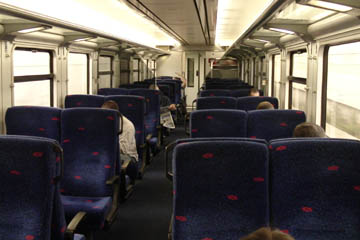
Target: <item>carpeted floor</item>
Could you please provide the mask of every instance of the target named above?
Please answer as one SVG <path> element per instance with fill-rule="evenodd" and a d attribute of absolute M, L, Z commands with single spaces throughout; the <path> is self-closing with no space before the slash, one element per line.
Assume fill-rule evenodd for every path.
<path fill-rule="evenodd" d="M 125 203 L 121 204 L 118 217 L 116 221 L 108 231 L 99 232 L 95 234 L 95 240 L 166 240 L 168 231 L 169 224 L 172 212 L 172 183 L 165 178 L 165 155 L 163 149 L 153 160 L 151 164 L 147 168 L 143 179 L 138 182 L 132 196 Z M 183 127 L 179 127 L 169 134 L 171 135 L 165 139 L 165 144 L 169 143 L 179 138 L 185 138 Z"/>

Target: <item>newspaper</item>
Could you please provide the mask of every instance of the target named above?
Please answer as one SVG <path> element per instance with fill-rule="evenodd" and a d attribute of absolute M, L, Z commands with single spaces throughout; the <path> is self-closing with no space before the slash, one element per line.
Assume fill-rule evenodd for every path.
<path fill-rule="evenodd" d="M 176 128 L 175 127 L 175 125 L 170 111 L 168 110 L 166 111 L 161 111 L 160 118 L 160 124 L 164 127 L 172 129 Z"/>

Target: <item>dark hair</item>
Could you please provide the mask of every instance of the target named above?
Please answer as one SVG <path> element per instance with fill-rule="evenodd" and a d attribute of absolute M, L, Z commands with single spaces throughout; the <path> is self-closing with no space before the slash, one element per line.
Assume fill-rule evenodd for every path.
<path fill-rule="evenodd" d="M 116 102 L 112 100 L 109 100 L 105 102 L 101 107 L 101 108 L 110 109 L 116 110 L 119 111 L 119 107 L 117 103 Z"/>
<path fill-rule="evenodd" d="M 258 110 L 265 109 L 274 109 L 273 103 L 272 105 L 271 103 L 267 101 L 263 101 L 259 103 L 256 109 Z"/>
<path fill-rule="evenodd" d="M 315 124 L 309 122 L 305 122 L 296 126 L 293 133 L 293 137 L 327 137 L 323 128 Z"/>
<path fill-rule="evenodd" d="M 250 234 L 249 235 L 240 239 L 241 240 L 294 240 L 294 238 L 288 234 L 284 233 L 279 230 L 275 229 L 272 229 L 268 227 L 263 227 Z"/>

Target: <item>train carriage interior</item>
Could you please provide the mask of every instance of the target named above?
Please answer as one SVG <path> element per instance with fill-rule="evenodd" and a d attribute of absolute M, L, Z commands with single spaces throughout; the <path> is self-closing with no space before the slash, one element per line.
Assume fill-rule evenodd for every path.
<path fill-rule="evenodd" d="M 57 1 L 35 0 L 0 0 L 0 239 L 19 240 L 166 240 L 268 240 L 272 239 L 321 240 L 360 240 L 360 82 L 360 0 L 67 0 Z"/>

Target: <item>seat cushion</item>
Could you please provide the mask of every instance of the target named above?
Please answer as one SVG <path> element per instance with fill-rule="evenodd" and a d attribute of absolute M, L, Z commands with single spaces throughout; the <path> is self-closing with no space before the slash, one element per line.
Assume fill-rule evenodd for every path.
<path fill-rule="evenodd" d="M 82 197 L 66 196 L 62 195 L 61 197 L 64 207 L 65 215 L 67 222 L 71 221 L 71 220 L 78 212 L 82 211 L 87 213 L 85 220 L 85 224 L 91 228 L 102 229 L 104 225 L 106 216 L 107 216 L 111 208 L 112 201 L 111 197 Z"/>

